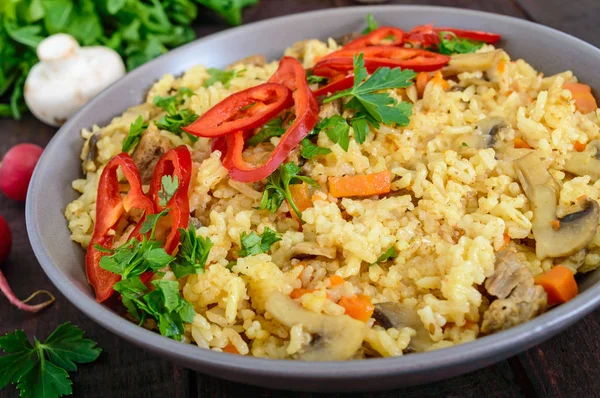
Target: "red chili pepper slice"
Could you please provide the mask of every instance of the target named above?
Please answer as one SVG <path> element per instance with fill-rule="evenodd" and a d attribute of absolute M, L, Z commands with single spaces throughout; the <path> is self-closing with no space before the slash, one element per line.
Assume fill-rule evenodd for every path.
<path fill-rule="evenodd" d="M 292 90 L 295 109 L 295 120 L 280 139 L 279 143 L 264 162 L 255 165 L 247 163 L 242 156 L 244 145 L 244 132 L 240 131 L 227 135 L 227 153 L 223 161 L 224 166 L 229 170 L 230 176 L 233 180 L 244 182 L 255 182 L 267 177 L 278 168 L 288 155 L 313 128 L 317 124 L 318 106 L 317 100 L 308 86 L 304 68 L 295 58 L 283 56 L 278 69 L 268 82 L 281 84 Z"/>
<path fill-rule="evenodd" d="M 146 215 L 154 213 L 154 207 L 151 200 L 143 193 L 140 175 L 136 165 L 128 154 L 122 153 L 112 158 L 105 167 L 99 180 L 96 207 L 96 220 L 93 235 L 88 247 L 86 255 L 86 272 L 88 281 L 95 291 L 97 301 L 101 302 L 109 298 L 114 293 L 113 286 L 121 277 L 100 267 L 100 260 L 105 254 L 95 248 L 96 244 L 109 248 L 113 245 L 114 236 L 110 235 L 110 231 L 116 225 L 123 214 L 132 209 L 139 209 L 145 211 L 137 226 L 129 237 L 135 236 Z M 116 172 L 119 166 L 130 186 L 129 192 L 123 197 L 119 190 L 119 179 Z"/>
<path fill-rule="evenodd" d="M 450 28 L 444 27 L 434 28 L 434 29 L 438 34 L 441 32 L 449 32 L 453 33 L 458 37 L 475 41 L 479 41 L 491 44 L 495 43 L 501 39 L 501 35 L 494 33 L 482 31 L 469 30 Z"/>
<path fill-rule="evenodd" d="M 290 107 L 293 103 L 292 92 L 286 87 L 280 84 L 266 83 L 239 92 L 231 95 L 213 107 L 191 124 L 181 129 L 191 134 L 203 137 L 216 137 L 240 130 L 248 130 L 261 126 L 285 109 Z"/>
<path fill-rule="evenodd" d="M 190 210 L 189 205 L 188 191 L 192 172 L 192 160 L 190 152 L 186 146 L 180 146 L 166 152 L 158 161 L 155 167 L 150 185 L 149 195 L 158 213 L 166 208 L 170 209 L 168 216 L 171 221 L 171 229 L 165 241 L 164 248 L 167 253 L 172 254 L 179 244 L 179 228 L 188 228 Z M 178 187 L 175 193 L 163 207 L 161 204 L 161 199 L 158 195 L 162 188 L 162 176 L 168 176 L 178 177 Z"/>
<path fill-rule="evenodd" d="M 391 45 L 402 45 L 405 33 L 402 29 L 394 27 L 384 26 L 373 31 L 346 44 L 343 48 L 346 49 L 352 49 L 370 46 Z M 384 41 L 389 42 L 384 44 Z"/>
<path fill-rule="evenodd" d="M 405 42 L 421 45 L 424 48 L 439 44 L 440 40 L 439 34 L 434 29 L 432 24 L 427 24 L 425 25 L 420 25 L 415 27 L 408 32 L 405 37 Z"/>
<path fill-rule="evenodd" d="M 451 60 L 449 56 L 419 49 L 394 47 L 388 46 L 375 46 L 348 50 L 342 49 L 327 56 L 317 63 L 313 68 L 313 73 L 318 76 L 330 76 L 333 74 L 347 73 L 353 69 L 353 57 L 363 52 L 365 67 L 369 73 L 373 73 L 378 67 L 389 67 L 391 68 L 400 67 L 404 69 L 411 69 L 418 72 L 423 71 L 434 71 L 446 65 Z"/>
<path fill-rule="evenodd" d="M 349 74 L 349 75 L 341 77 L 332 81 L 326 85 L 318 89 L 313 91 L 313 94 L 317 97 L 344 90 L 345 90 L 353 86 L 354 80 L 354 74 Z"/>

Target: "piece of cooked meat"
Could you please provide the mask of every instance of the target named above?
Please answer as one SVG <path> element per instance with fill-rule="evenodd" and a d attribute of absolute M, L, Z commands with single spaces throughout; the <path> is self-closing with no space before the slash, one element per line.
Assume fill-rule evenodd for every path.
<path fill-rule="evenodd" d="M 334 39 L 337 44 L 341 46 L 343 46 L 363 35 L 359 32 L 351 32 L 339 37 L 338 37 Z"/>
<path fill-rule="evenodd" d="M 543 288 L 534 284 L 534 277 L 527 267 L 518 258 L 516 252 L 509 250 L 503 250 L 497 253 L 494 274 L 486 279 L 484 286 L 489 294 L 498 297 L 490 305 L 484 314 L 480 332 L 487 334 L 506 329 L 531 319 L 547 309 L 547 296 Z"/>
<path fill-rule="evenodd" d="M 161 156 L 170 149 L 167 140 L 161 136 L 158 130 L 149 128 L 142 136 L 138 145 L 132 154 L 132 158 L 139 170 L 143 184 L 149 184 L 156 164 Z"/>
<path fill-rule="evenodd" d="M 228 70 L 232 68 L 237 65 L 245 65 L 262 66 L 266 65 L 267 61 L 265 56 L 261 54 L 255 54 L 250 56 L 243 58 L 228 65 L 226 69 Z"/>

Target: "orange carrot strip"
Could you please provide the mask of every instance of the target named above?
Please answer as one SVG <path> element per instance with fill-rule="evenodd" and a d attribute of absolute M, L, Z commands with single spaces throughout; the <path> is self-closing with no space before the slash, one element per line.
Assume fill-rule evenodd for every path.
<path fill-rule="evenodd" d="M 332 275 L 330 278 L 330 282 L 331 286 L 336 286 L 341 285 L 344 281 L 344 280 L 341 276 L 337 275 Z"/>
<path fill-rule="evenodd" d="M 550 305 L 567 302 L 573 298 L 578 294 L 578 286 L 573 274 L 569 269 L 561 265 L 557 265 L 544 274 L 540 275 L 535 278 L 535 284 L 542 286 L 548 295 L 548 301 Z"/>
<path fill-rule="evenodd" d="M 506 62 L 503 58 L 497 65 L 497 69 L 499 73 L 504 73 L 504 72 L 506 68 Z"/>
<path fill-rule="evenodd" d="M 231 343 L 229 343 L 229 344 L 222 348 L 222 351 L 227 353 L 240 355 L 240 354 L 235 346 Z"/>
<path fill-rule="evenodd" d="M 426 72 L 420 72 L 419 74 L 418 72 L 415 82 L 415 86 L 417 90 L 418 96 L 420 98 L 422 98 L 427 84 L 430 78 L 428 73 Z"/>
<path fill-rule="evenodd" d="M 554 220 L 551 222 L 552 228 L 556 231 L 558 231 L 560 228 L 560 221 L 558 220 Z"/>
<path fill-rule="evenodd" d="M 585 114 L 593 111 L 597 109 L 598 107 L 596 100 L 591 92 L 591 89 L 589 85 L 578 83 L 564 83 L 563 88 L 570 91 L 576 107 L 580 112 Z"/>
<path fill-rule="evenodd" d="M 311 200 L 311 195 L 309 189 L 308 184 L 304 182 L 300 184 L 293 184 L 289 186 L 292 197 L 296 205 L 301 212 L 314 205 Z"/>
<path fill-rule="evenodd" d="M 517 148 L 523 148 L 532 149 L 530 145 L 524 140 L 520 138 L 515 138 L 513 141 L 514 147 Z"/>
<path fill-rule="evenodd" d="M 388 193 L 391 189 L 391 172 L 387 170 L 381 172 L 372 174 L 352 176 L 334 177 L 329 177 L 328 182 L 329 190 L 331 195 L 335 198 L 357 196 L 368 196 Z"/>
<path fill-rule="evenodd" d="M 578 141 L 574 141 L 576 142 L 573 144 L 575 150 L 579 152 L 583 152 L 586 148 L 587 144 L 586 143 L 582 143 Z"/>
<path fill-rule="evenodd" d="M 500 251 L 506 248 L 510 241 L 511 240 L 509 235 L 505 233 L 503 235 L 503 243 L 498 250 L 499 251 Z"/>
<path fill-rule="evenodd" d="M 442 88 L 443 90 L 447 90 L 449 87 L 449 83 L 443 78 L 442 73 L 438 70 L 434 75 L 433 79 L 431 80 L 435 83 L 433 84 L 439 84 Z"/>
<path fill-rule="evenodd" d="M 351 297 L 343 297 L 339 300 L 338 304 L 345 308 L 345 313 L 351 317 L 364 322 L 367 322 L 370 318 L 374 311 L 374 307 L 369 296 L 360 295 L 356 295 Z"/>
<path fill-rule="evenodd" d="M 304 294 L 311 293 L 315 291 L 314 289 L 310 289 L 298 288 L 299 289 L 295 289 L 290 293 L 290 297 L 293 299 L 296 299 L 302 297 Z"/>

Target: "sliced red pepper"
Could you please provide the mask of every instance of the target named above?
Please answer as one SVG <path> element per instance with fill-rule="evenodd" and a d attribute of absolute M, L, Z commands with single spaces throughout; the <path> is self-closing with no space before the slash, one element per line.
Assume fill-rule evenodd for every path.
<path fill-rule="evenodd" d="M 380 67 L 411 69 L 418 72 L 423 71 L 434 71 L 443 67 L 449 62 L 450 58 L 449 56 L 419 49 L 394 47 L 388 46 L 374 46 L 348 50 L 343 49 L 330 54 L 317 63 L 313 68 L 313 73 L 318 76 L 330 76 L 334 74 L 347 73 L 353 69 L 353 57 L 363 52 L 365 67 L 370 74 Z"/>
<path fill-rule="evenodd" d="M 305 70 L 298 60 L 287 56 L 282 58 L 278 69 L 268 82 L 285 85 L 292 91 L 295 109 L 295 120 L 280 139 L 278 144 L 265 161 L 259 164 L 249 164 L 243 159 L 242 154 L 244 147 L 244 132 L 240 131 L 227 135 L 227 152 L 222 164 L 229 170 L 230 176 L 233 180 L 244 182 L 254 182 L 265 178 L 275 171 L 293 149 L 297 147 L 301 140 L 306 137 L 317 123 L 318 111 L 318 102 L 307 84 Z"/>
<path fill-rule="evenodd" d="M 313 91 L 313 94 L 317 97 L 344 90 L 345 90 L 353 86 L 354 80 L 354 74 L 349 74 L 349 75 L 341 77 L 330 82 L 326 85 L 318 89 Z"/>
<path fill-rule="evenodd" d="M 370 46 L 391 45 L 391 46 L 400 45 L 403 43 L 405 32 L 401 29 L 395 27 L 383 26 L 373 31 L 346 44 L 343 48 L 346 49 L 352 49 Z M 381 43 L 385 41 L 386 43 Z"/>
<path fill-rule="evenodd" d="M 495 43 L 501 39 L 501 35 L 494 33 L 482 31 L 469 30 L 450 28 L 444 27 L 434 28 L 434 30 L 438 33 L 438 37 L 440 32 L 449 32 L 453 33 L 458 37 L 475 41 L 485 42 L 486 43 L 491 44 Z"/>
<path fill-rule="evenodd" d="M 417 26 L 410 30 L 405 36 L 405 42 L 410 43 L 414 45 L 420 45 L 424 48 L 439 44 L 440 40 L 439 34 L 434 29 L 432 24 L 426 24 Z"/>
<path fill-rule="evenodd" d="M 280 84 L 266 83 L 236 93 L 231 95 L 210 109 L 189 126 L 181 128 L 186 132 L 198 136 L 212 138 L 240 130 L 244 131 L 262 126 L 282 111 L 292 105 L 293 101 L 290 89 Z"/>
<path fill-rule="evenodd" d="M 105 167 L 101 175 L 98 186 L 98 192 L 96 204 L 96 218 L 93 235 L 88 247 L 86 255 L 86 273 L 89 282 L 95 290 L 97 302 L 101 302 L 109 298 L 114 293 L 113 286 L 121 277 L 100 267 L 100 259 L 104 254 L 95 248 L 96 244 L 110 249 L 115 237 L 110 233 L 125 212 L 135 209 L 143 210 L 142 218 L 130 236 L 135 236 L 146 215 L 154 213 L 154 207 L 151 200 L 143 193 L 140 175 L 136 165 L 128 154 L 122 153 L 112 158 Z M 129 184 L 130 188 L 127 194 L 123 197 L 120 192 L 117 171 L 119 167 Z"/>
<path fill-rule="evenodd" d="M 187 147 L 182 145 L 166 152 L 158 161 L 155 167 L 150 185 L 149 195 L 153 202 L 158 213 L 168 207 L 171 221 L 171 229 L 165 241 L 164 248 L 167 253 L 172 254 L 179 244 L 179 228 L 188 228 L 190 210 L 188 193 L 192 171 L 192 160 L 191 155 Z M 166 175 L 178 178 L 178 187 L 175 193 L 163 207 L 160 203 L 161 201 L 159 194 L 162 188 L 162 177 Z"/>

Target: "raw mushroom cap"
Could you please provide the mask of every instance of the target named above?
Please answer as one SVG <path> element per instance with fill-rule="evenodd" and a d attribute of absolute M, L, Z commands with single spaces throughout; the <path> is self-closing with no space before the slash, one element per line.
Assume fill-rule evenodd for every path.
<path fill-rule="evenodd" d="M 309 311 L 301 306 L 285 294 L 278 292 L 274 292 L 266 299 L 265 309 L 278 321 L 289 328 L 300 323 L 304 330 L 316 336 L 308 347 L 298 354 L 298 359 L 312 361 L 326 361 L 345 360 L 354 356 L 363 343 L 366 328 L 365 324 L 346 315 L 336 316 L 330 316 Z"/>

